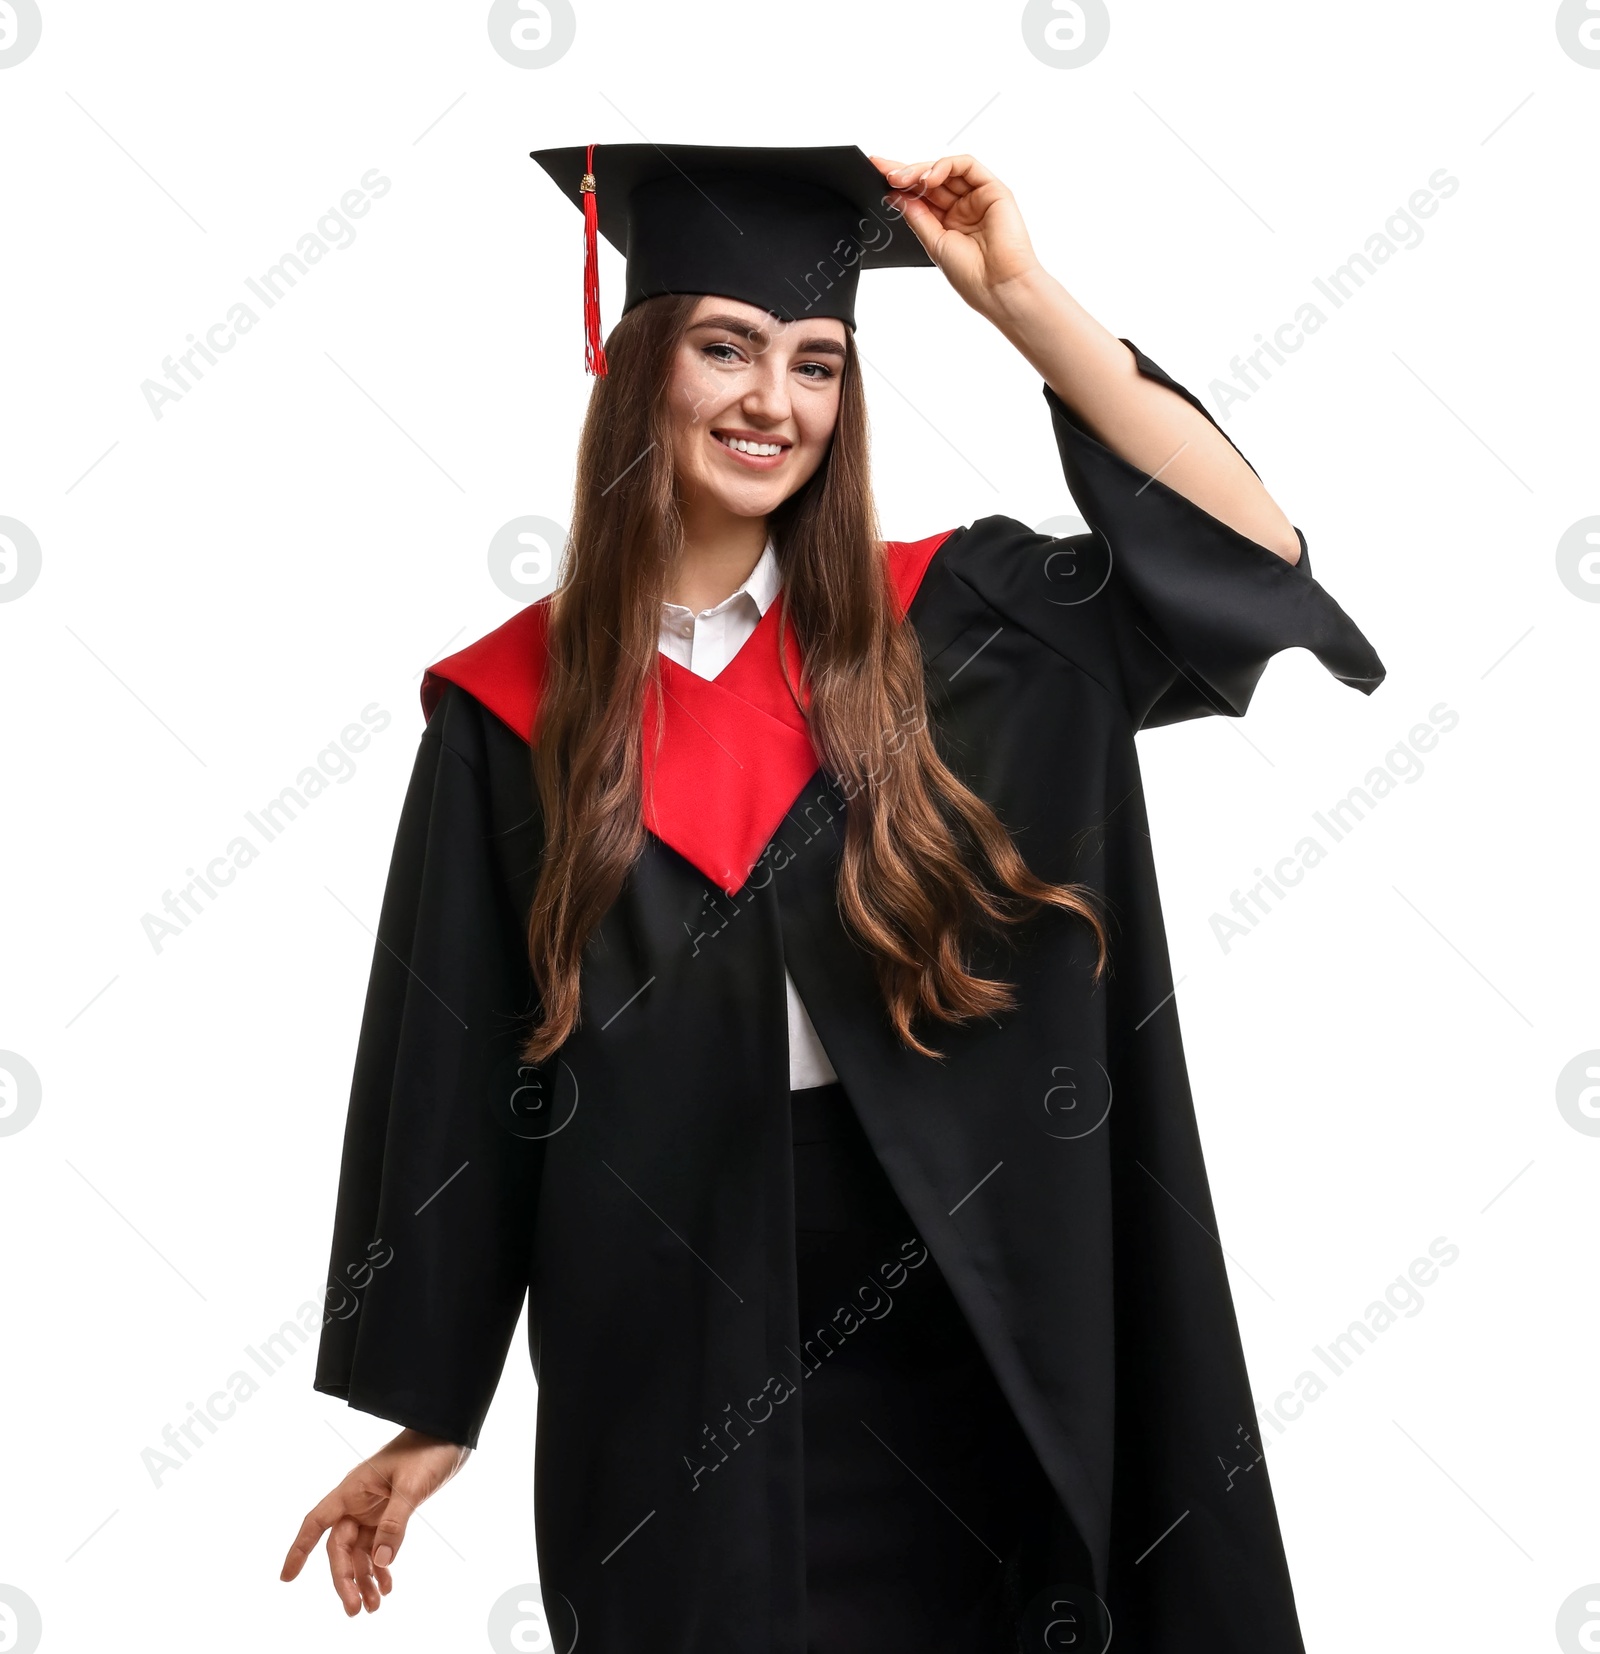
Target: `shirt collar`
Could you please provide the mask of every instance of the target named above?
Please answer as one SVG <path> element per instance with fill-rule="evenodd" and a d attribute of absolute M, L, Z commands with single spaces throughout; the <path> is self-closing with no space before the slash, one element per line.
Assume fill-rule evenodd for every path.
<path fill-rule="evenodd" d="M 761 556 L 741 590 L 748 590 L 763 615 L 776 597 L 781 587 L 781 577 L 773 544 L 769 538 Z"/>
<path fill-rule="evenodd" d="M 750 574 L 735 592 L 721 602 L 699 613 L 706 615 L 716 615 L 728 608 L 742 594 L 748 594 L 755 602 L 760 613 L 764 615 L 781 588 L 781 576 L 772 542 L 770 537 L 761 555 Z M 664 601 L 663 608 L 680 616 L 692 613 L 686 606 Z"/>

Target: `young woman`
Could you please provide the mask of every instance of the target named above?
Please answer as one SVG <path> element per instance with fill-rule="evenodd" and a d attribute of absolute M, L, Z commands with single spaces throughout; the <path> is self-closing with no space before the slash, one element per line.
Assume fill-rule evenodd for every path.
<path fill-rule="evenodd" d="M 413 1510 L 464 1465 L 483 1420 L 525 1299 L 540 1397 L 535 1493 L 542 1597 L 556 1649 L 759 1654 L 1102 1648 L 1298 1654 L 1302 1648 L 1187 1088 L 1133 740 L 1137 728 L 1245 708 L 1270 655 L 1300 645 L 1365 693 L 1384 675 L 1368 642 L 1312 577 L 1304 540 L 1194 397 L 1089 316 L 1037 261 L 1011 192 L 969 155 L 905 165 L 844 151 L 663 150 L 645 144 L 539 154 L 595 227 L 628 253 L 628 300 L 596 366 L 560 587 L 426 676 L 428 720 L 390 871 L 352 1092 L 317 1387 L 405 1427 L 309 1512 L 282 1570 L 293 1579 L 322 1534 L 346 1613 L 379 1607 Z M 858 269 L 931 261 L 1039 372 L 1069 487 L 1092 533 L 1055 541 L 1003 516 L 912 544 L 882 542 L 873 515 L 853 299 Z"/>

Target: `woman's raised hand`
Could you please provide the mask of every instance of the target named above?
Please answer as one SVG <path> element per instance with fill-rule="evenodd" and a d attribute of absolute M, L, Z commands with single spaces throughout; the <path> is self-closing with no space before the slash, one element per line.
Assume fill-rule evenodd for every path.
<path fill-rule="evenodd" d="M 902 212 L 911 229 L 962 298 L 978 311 L 989 314 L 1002 284 L 1038 270 L 1038 262 L 1014 197 L 995 175 L 969 155 L 957 155 L 930 162 L 901 163 L 876 156 L 870 157 L 890 187 L 886 199 Z"/>
<path fill-rule="evenodd" d="M 375 1611 L 392 1588 L 390 1566 L 405 1536 L 407 1521 L 418 1505 L 445 1484 L 464 1464 L 472 1449 L 407 1428 L 377 1453 L 360 1464 L 307 1514 L 284 1562 L 279 1578 L 293 1581 L 324 1531 L 329 1533 L 327 1549 L 334 1585 L 348 1616 Z"/>

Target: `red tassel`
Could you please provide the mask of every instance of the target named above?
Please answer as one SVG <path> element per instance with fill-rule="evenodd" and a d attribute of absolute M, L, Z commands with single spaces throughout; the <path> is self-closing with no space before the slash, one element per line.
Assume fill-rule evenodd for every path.
<path fill-rule="evenodd" d="M 584 283 L 584 317 L 586 340 L 586 370 L 596 377 L 607 376 L 608 370 L 605 353 L 601 342 L 598 285 L 597 208 L 593 168 L 593 145 L 587 147 L 585 175 L 579 185 L 583 200 L 585 244 Z"/>

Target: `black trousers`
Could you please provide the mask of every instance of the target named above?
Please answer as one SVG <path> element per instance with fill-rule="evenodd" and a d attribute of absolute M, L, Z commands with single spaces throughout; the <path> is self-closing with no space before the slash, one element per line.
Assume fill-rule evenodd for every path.
<path fill-rule="evenodd" d="M 809 1654 L 1016 1654 L 1015 1579 L 1030 1527 L 1053 1500 L 1041 1469 L 961 1311 L 875 1156 L 840 1083 L 791 1092 L 800 1314 Z"/>

